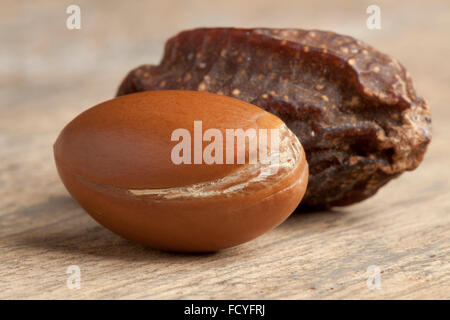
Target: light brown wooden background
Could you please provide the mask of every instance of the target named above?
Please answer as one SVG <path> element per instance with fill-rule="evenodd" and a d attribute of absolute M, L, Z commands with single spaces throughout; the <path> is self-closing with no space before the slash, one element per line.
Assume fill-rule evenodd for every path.
<path fill-rule="evenodd" d="M 0 298 L 151 298 L 247 298 L 251 299 L 286 298 L 450 298 L 450 32 L 450 2 L 446 1 L 257 1 L 180 1 L 75 1 L 81 8 L 82 30 L 72 32 L 65 27 L 66 7 L 74 1 L 1 1 L 0 9 Z M 152 250 L 126 241 L 98 225 L 71 199 L 57 176 L 52 157 L 52 144 L 61 128 L 81 111 L 113 96 L 119 83 L 128 70 L 142 63 L 158 63 L 165 40 L 179 31 L 197 26 L 286 27 L 327 29 L 354 36 L 399 59 L 411 72 L 417 89 L 433 108 L 434 138 L 423 163 L 416 171 L 405 174 L 387 185 L 373 198 L 356 205 L 324 212 L 295 214 L 278 228 L 252 242 L 214 254 L 196 255 L 171 254 Z M 382 29 L 373 31 L 366 28 L 366 7 L 373 2 L 381 6 Z M 68 265 L 78 265 L 81 269 L 81 290 L 69 290 L 66 286 Z M 369 290 L 365 282 L 369 275 L 366 270 L 372 264 L 381 269 L 381 290 Z"/>

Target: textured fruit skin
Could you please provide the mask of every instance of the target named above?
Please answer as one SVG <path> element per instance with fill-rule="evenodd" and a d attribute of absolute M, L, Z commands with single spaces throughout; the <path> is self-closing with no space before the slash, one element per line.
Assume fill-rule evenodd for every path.
<path fill-rule="evenodd" d="M 189 91 L 155 91 L 134 94 L 110 100 L 89 109 L 79 115 L 63 129 L 54 145 L 54 155 L 58 172 L 66 188 L 82 207 L 97 221 L 114 232 L 126 238 L 157 249 L 185 252 L 201 252 L 214 251 L 244 243 L 274 228 L 286 219 L 297 207 L 305 192 L 308 178 L 308 167 L 303 150 L 296 136 L 275 116 L 257 107 L 237 99 L 209 93 Z M 278 171 L 266 175 L 265 164 L 174 164 L 171 160 L 171 148 L 179 142 L 171 140 L 171 134 L 175 129 L 184 128 L 192 133 L 194 120 L 202 120 L 204 130 L 215 128 L 223 132 L 227 129 L 279 129 L 284 133 L 280 150 L 286 156 Z"/>
<path fill-rule="evenodd" d="M 305 149 L 310 169 L 309 186 L 302 205 L 314 207 L 326 207 L 352 204 L 372 196 L 382 186 L 405 171 L 414 169 L 420 164 L 431 138 L 431 117 L 430 108 L 422 98 L 416 95 L 410 76 L 403 66 L 394 59 L 351 37 L 318 30 L 280 29 L 245 29 L 220 28 L 216 29 L 199 29 L 182 32 L 166 42 L 163 59 L 159 65 L 143 65 L 131 71 L 119 87 L 118 96 L 141 91 L 164 89 L 178 89 L 207 91 L 235 97 L 256 105 L 280 117 L 298 137 Z"/>

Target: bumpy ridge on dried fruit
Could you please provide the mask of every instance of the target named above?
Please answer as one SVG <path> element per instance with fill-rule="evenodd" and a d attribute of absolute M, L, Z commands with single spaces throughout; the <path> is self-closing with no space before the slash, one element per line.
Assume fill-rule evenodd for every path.
<path fill-rule="evenodd" d="M 410 76 L 401 64 L 394 59 L 351 37 L 317 30 L 279 29 L 245 29 L 219 28 L 215 29 L 199 29 L 183 32 L 167 41 L 163 59 L 158 66 L 145 65 L 131 71 L 119 87 L 118 96 L 141 91 L 164 89 L 178 89 L 206 91 L 235 97 L 256 105 L 280 117 L 299 138 L 305 150 L 310 169 L 308 190 L 302 204 L 316 206 L 346 205 L 368 198 L 391 179 L 405 171 L 415 169 L 421 161 L 431 138 L 431 120 L 430 109 L 424 100 L 416 95 Z"/>

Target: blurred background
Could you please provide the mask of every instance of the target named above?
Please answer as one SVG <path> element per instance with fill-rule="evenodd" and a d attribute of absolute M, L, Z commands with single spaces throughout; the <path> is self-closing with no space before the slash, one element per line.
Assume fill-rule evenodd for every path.
<path fill-rule="evenodd" d="M 83 1 L 29 1 L 1 0 L 0 8 L 0 297 L 60 297 L 66 294 L 64 266 L 75 262 L 90 266 L 83 279 L 102 284 L 73 294 L 78 297 L 175 297 L 194 298 L 217 297 L 227 298 L 316 297 L 360 297 L 368 293 L 365 283 L 364 269 L 375 262 L 391 267 L 382 275 L 392 280 L 384 285 L 383 297 L 450 297 L 449 280 L 450 172 L 450 0 L 361 1 L 245 0 Z M 328 212 L 294 217 L 272 232 L 246 245 L 217 256 L 201 258 L 165 255 L 146 251 L 125 241 L 97 225 L 71 200 L 58 177 L 53 162 L 52 145 L 61 129 L 80 112 L 115 95 L 118 86 L 128 71 L 141 64 L 158 64 L 167 39 L 186 29 L 212 26 L 322 29 L 353 36 L 398 59 L 411 73 L 417 93 L 423 96 L 432 108 L 433 140 L 423 163 L 418 169 L 391 182 L 372 198 L 357 205 Z M 66 29 L 67 7 L 73 3 L 81 7 L 81 30 Z M 381 30 L 368 30 L 366 8 L 373 3 L 381 8 Z M 186 261 L 190 263 L 189 270 L 181 269 Z M 135 282 L 136 277 L 147 281 Z M 232 259 L 239 252 L 240 259 Z M 101 291 L 107 285 L 111 290 Z"/>

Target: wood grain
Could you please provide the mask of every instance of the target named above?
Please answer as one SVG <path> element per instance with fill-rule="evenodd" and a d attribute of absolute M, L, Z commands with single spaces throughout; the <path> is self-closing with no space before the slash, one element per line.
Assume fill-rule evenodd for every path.
<path fill-rule="evenodd" d="M 105 2 L 79 1 L 82 12 L 82 30 L 70 31 L 65 28 L 66 3 L 53 1 L 31 2 L 3 1 L 0 7 L 0 35 L 5 45 L 0 46 L 0 202 L 0 298 L 113 299 L 233 299 L 237 298 L 258 299 L 352 299 L 401 298 L 450 299 L 450 126 L 449 56 L 450 4 L 445 1 L 412 2 L 408 1 L 378 1 L 382 11 L 382 30 L 370 31 L 365 26 L 365 9 L 370 3 L 362 1 L 332 2 L 327 6 L 299 1 L 294 2 L 246 1 L 233 0 L 219 3 L 205 1 L 125 2 Z M 410 70 L 418 90 L 433 108 L 433 140 L 422 165 L 416 170 L 403 175 L 383 188 L 376 196 L 357 205 L 320 212 L 294 214 L 278 228 L 249 243 L 213 254 L 193 255 L 164 253 L 133 244 L 113 234 L 93 221 L 70 197 L 57 176 L 53 161 L 52 145 L 62 127 L 82 110 L 112 97 L 120 81 L 128 70 L 142 63 L 158 62 L 166 39 L 182 29 L 213 25 L 291 27 L 327 29 L 355 36 L 396 57 Z M 70 264 L 81 267 L 81 289 L 68 290 L 66 269 Z M 373 264 L 381 269 L 381 289 L 370 290 L 366 282 L 370 274 L 366 270 Z"/>

